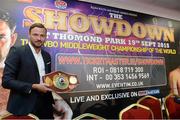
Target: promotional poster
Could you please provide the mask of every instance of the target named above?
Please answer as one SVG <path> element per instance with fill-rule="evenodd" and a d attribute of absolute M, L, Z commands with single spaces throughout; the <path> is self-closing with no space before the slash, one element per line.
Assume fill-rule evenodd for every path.
<path fill-rule="evenodd" d="M 41 23 L 45 25 L 48 30 L 47 39 L 44 45 L 45 50 L 50 53 L 52 61 L 52 71 L 61 71 L 64 75 L 75 76 L 72 81 L 67 80 L 63 84 L 58 82 L 59 79 L 65 79 L 59 75 L 51 81 L 47 81 L 55 86 L 58 95 L 60 95 L 69 105 L 73 111 L 73 115 L 72 119 L 77 117 L 85 113 L 90 113 L 106 119 L 118 119 L 120 111 L 129 105 L 137 102 L 142 96 L 151 95 L 157 97 L 161 102 L 163 112 L 164 108 L 163 105 L 164 99 L 171 91 L 171 84 L 177 78 L 173 77 L 173 71 L 179 69 L 180 62 L 179 58 L 180 46 L 180 22 L 175 20 L 170 19 L 117 8 L 73 0 L 1 0 L 0 8 L 8 12 L 15 21 L 17 26 L 15 32 L 19 35 L 14 46 L 22 46 L 28 43 L 28 30 L 30 25 L 34 23 Z M 1 110 L 6 109 L 3 106 L 4 97 L 0 98 L 1 104 L 0 105 Z M 176 94 L 178 94 L 178 89 L 172 91 Z M 0 95 L 5 95 L 1 91 Z M 73 83 L 74 87 L 70 87 Z"/>

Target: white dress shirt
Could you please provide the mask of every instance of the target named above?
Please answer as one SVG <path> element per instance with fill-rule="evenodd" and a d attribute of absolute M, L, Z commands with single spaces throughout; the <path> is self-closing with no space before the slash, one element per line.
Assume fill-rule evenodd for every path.
<path fill-rule="evenodd" d="M 45 64 L 40 50 L 39 54 L 38 52 L 37 54 L 34 48 L 31 44 L 30 42 L 29 45 L 31 49 L 37 64 L 38 69 L 40 78 L 40 83 L 43 83 L 42 78 L 43 75 L 44 77 L 45 73 Z"/>

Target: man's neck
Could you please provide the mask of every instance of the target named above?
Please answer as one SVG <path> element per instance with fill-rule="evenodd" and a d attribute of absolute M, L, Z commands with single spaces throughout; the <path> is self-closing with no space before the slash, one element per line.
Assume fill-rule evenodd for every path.
<path fill-rule="evenodd" d="M 42 50 L 39 48 L 34 48 L 37 54 Z"/>
<path fill-rule="evenodd" d="M 37 54 L 41 51 L 41 48 L 35 48 L 30 42 L 29 44 L 30 48 L 34 50 L 33 51 Z"/>

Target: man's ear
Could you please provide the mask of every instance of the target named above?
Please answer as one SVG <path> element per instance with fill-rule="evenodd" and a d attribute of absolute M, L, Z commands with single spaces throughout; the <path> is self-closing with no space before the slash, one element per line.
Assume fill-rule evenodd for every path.
<path fill-rule="evenodd" d="M 17 39 L 18 34 L 17 33 L 13 33 L 11 36 L 11 47 L 14 45 Z"/>

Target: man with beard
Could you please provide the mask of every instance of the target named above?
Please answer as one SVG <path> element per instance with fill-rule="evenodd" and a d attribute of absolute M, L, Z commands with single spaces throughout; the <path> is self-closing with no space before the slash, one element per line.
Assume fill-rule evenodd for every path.
<path fill-rule="evenodd" d="M 51 58 L 48 52 L 44 51 L 42 48 L 43 45 L 46 40 L 47 32 L 47 30 L 42 23 L 35 23 L 30 26 L 29 31 L 29 44 L 19 47 L 12 47 L 6 59 L 2 82 L 2 86 L 5 88 L 10 89 L 10 94 L 7 107 L 8 112 L 12 113 L 12 114 L 21 116 L 22 115 L 27 115 L 31 113 L 35 115 L 40 119 L 52 119 L 57 117 L 52 115 L 55 108 L 58 112 L 62 113 L 60 115 L 62 119 L 68 119 L 72 116 L 72 112 L 69 106 L 62 99 L 63 103 L 63 105 L 57 103 L 62 101 L 60 100 L 56 100 L 54 101 L 51 90 L 47 85 L 43 83 L 42 78 L 44 75 L 51 72 Z"/>

